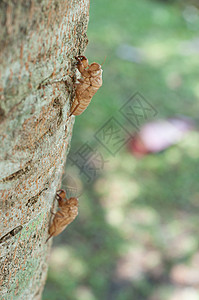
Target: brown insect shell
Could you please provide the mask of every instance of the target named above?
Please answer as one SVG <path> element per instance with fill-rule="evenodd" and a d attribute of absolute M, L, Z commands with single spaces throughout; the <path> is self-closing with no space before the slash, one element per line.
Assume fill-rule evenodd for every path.
<path fill-rule="evenodd" d="M 102 72 L 101 65 L 97 63 L 92 63 L 88 68 L 86 71 L 86 74 L 82 75 L 83 79 L 83 82 L 77 83 L 76 86 L 76 95 L 75 99 L 71 108 L 71 112 L 78 104 L 77 110 L 76 108 L 72 115 L 79 115 L 86 109 L 90 102 L 92 98 L 100 87 L 101 87 L 102 83 Z"/>
<path fill-rule="evenodd" d="M 101 69 L 101 65 L 97 63 L 92 63 L 89 67 L 88 71 L 90 74 L 90 82 L 92 83 L 92 87 L 97 87 L 98 90 L 100 86 L 101 88 L 102 82 L 102 74 L 103 70 Z"/>
<path fill-rule="evenodd" d="M 76 217 L 78 214 L 78 202 L 77 198 L 71 198 L 65 201 L 59 201 L 59 206 L 60 210 L 55 214 L 53 221 L 49 229 L 49 235 L 56 236 L 60 234 Z"/>

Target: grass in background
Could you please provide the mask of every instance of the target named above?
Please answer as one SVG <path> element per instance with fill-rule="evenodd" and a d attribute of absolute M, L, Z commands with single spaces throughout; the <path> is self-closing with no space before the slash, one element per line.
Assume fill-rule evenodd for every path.
<path fill-rule="evenodd" d="M 130 154 L 125 145 L 115 156 L 111 156 L 96 140 L 94 136 L 97 131 L 110 117 L 114 117 L 130 131 L 132 127 L 119 112 L 120 107 L 136 92 L 140 92 L 157 111 L 156 119 L 182 114 L 197 120 L 199 105 L 196 100 L 199 95 L 198 80 L 199 76 L 198 59 L 198 45 L 199 13 L 196 7 L 177 1 L 171 4 L 155 1 L 117 1 L 91 1 L 90 18 L 88 30 L 89 44 L 86 54 L 90 62 L 95 61 L 101 63 L 106 59 L 103 68 L 103 86 L 94 97 L 89 107 L 81 116 L 77 117 L 74 128 L 71 153 L 75 151 L 87 141 L 92 147 L 97 147 L 107 161 L 101 173 L 92 183 L 85 186 L 80 202 L 79 217 L 61 235 L 54 239 L 54 246 L 52 253 L 47 284 L 43 296 L 43 300 L 111 300 L 150 300 L 199 299 L 198 281 L 199 275 L 195 275 L 196 283 L 190 282 L 190 273 L 197 265 L 198 258 L 199 198 L 198 180 L 199 176 L 198 157 L 199 139 L 196 133 L 191 134 L 179 144 L 157 155 L 150 155 L 138 160 Z M 135 47 L 133 57 L 131 47 Z M 183 272 L 183 280 L 178 279 Z"/>

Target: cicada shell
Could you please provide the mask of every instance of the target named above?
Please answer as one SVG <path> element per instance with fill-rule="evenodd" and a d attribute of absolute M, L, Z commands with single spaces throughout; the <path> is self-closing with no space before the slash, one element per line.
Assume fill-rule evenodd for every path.
<path fill-rule="evenodd" d="M 94 95 L 102 85 L 102 72 L 101 65 L 95 62 L 89 65 L 88 63 L 88 59 L 84 56 L 77 56 L 79 57 L 75 57 L 77 61 L 77 67 L 82 76 L 75 85 L 76 87 L 75 98 L 73 102 L 71 107 L 71 111 L 70 115 L 80 115 L 88 106 L 91 100 Z"/>
<path fill-rule="evenodd" d="M 59 190 L 56 195 L 57 197 L 58 203 L 60 210 L 54 214 L 54 218 L 51 225 L 50 225 L 48 233 L 49 233 L 49 236 L 46 242 L 53 236 L 57 236 L 77 217 L 78 213 L 78 199 L 73 197 L 69 199 L 66 198 L 66 192 L 63 190 Z"/>

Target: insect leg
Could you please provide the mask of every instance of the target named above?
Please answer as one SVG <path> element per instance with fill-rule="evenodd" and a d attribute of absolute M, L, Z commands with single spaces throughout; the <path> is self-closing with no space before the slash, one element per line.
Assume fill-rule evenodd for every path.
<path fill-rule="evenodd" d="M 50 238 L 54 235 L 55 231 L 50 235 L 49 236 L 48 238 L 47 238 L 45 243 L 47 243 Z"/>
<path fill-rule="evenodd" d="M 58 196 L 60 198 L 64 199 L 66 196 L 66 191 L 63 189 L 61 189 L 56 192 L 56 196 Z"/>
<path fill-rule="evenodd" d="M 65 190 L 61 189 L 58 191 L 57 191 L 56 195 L 58 203 L 59 203 L 59 206 L 61 206 L 65 203 L 64 199 L 66 198 L 66 194 Z"/>
<path fill-rule="evenodd" d="M 69 117 L 71 117 L 78 107 L 79 107 L 80 103 L 80 102 L 77 96 L 76 97 L 75 101 L 79 102 L 78 103 L 75 107 L 70 113 Z"/>
<path fill-rule="evenodd" d="M 54 219 L 54 224 L 56 224 L 56 220 L 59 218 L 65 218 L 65 215 L 60 211 L 59 210 L 56 214 L 56 218 L 55 216 L 56 219 Z"/>
<path fill-rule="evenodd" d="M 51 208 L 50 212 L 52 215 L 56 215 L 57 214 L 53 212 Z"/>

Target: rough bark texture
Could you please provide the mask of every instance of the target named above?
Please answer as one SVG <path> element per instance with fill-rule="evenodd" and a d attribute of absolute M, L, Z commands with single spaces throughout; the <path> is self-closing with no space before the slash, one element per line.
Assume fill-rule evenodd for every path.
<path fill-rule="evenodd" d="M 2 62 L 1 67 L 0 137 L 1 141 L 0 152 L 0 215 L 1 219 L 0 236 L 0 271 L 1 299 L 40 299 L 47 273 L 47 262 L 51 242 L 45 243 L 48 233 L 49 222 L 51 217 L 50 210 L 53 205 L 56 190 L 60 187 L 61 177 L 67 153 L 69 148 L 74 117 L 69 117 L 70 102 L 74 93 L 74 84 L 73 77 L 75 70 L 74 56 L 83 54 L 87 41 L 86 31 L 88 22 L 89 0 L 51 0 L 21 1 L 12 0 L 0 2 L 1 19 L 1 36 L 0 45 Z"/>

